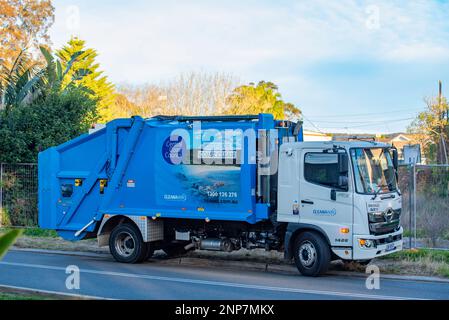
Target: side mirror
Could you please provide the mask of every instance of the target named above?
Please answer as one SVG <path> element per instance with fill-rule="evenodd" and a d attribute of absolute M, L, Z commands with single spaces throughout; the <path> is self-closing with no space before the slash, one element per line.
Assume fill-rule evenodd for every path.
<path fill-rule="evenodd" d="M 340 190 L 342 190 L 347 191 L 349 187 L 348 186 L 348 180 L 349 162 L 349 158 L 347 153 L 339 153 L 338 156 L 338 171 L 339 169 L 338 186 Z M 331 198 L 333 198 L 332 195 Z"/>
<path fill-rule="evenodd" d="M 338 156 L 338 167 L 340 176 L 346 176 L 349 170 L 349 158 L 347 154 L 348 153 L 339 153 Z"/>
<path fill-rule="evenodd" d="M 397 170 L 399 166 L 398 151 L 396 148 L 391 149 L 392 151 L 393 165 L 395 170 Z"/>

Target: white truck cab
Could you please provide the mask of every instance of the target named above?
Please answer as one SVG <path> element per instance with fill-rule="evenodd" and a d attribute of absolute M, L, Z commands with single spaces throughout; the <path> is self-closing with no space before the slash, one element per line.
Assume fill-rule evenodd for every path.
<path fill-rule="evenodd" d="M 328 142 L 296 142 L 283 144 L 280 149 L 278 180 L 278 207 L 277 218 L 278 222 L 287 222 L 292 233 L 296 227 L 303 229 L 306 225 L 326 236 L 333 258 L 365 262 L 377 257 L 402 250 L 402 236 L 403 230 L 400 224 L 402 198 L 397 182 L 397 153 L 390 145 L 376 142 L 355 141 L 345 142 L 332 141 Z M 301 263 L 307 265 L 307 259 L 318 254 L 306 243 L 299 248 L 293 248 L 289 251 L 302 250 Z"/>

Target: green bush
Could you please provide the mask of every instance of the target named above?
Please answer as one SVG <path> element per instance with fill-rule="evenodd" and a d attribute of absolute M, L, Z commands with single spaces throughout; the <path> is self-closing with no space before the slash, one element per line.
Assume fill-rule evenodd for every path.
<path fill-rule="evenodd" d="M 26 236 L 31 237 L 52 238 L 57 238 L 59 237 L 56 231 L 53 230 L 43 229 L 36 227 L 32 227 L 34 228 L 27 228 L 23 229 L 23 235 Z M 0 234 L 3 233 L 10 231 L 15 229 L 8 227 L 1 228 L 0 226 Z"/>
<path fill-rule="evenodd" d="M 0 161 L 5 163 L 36 162 L 38 153 L 43 150 L 53 146 L 58 145 L 74 138 L 87 131 L 97 118 L 96 101 L 88 97 L 84 91 L 78 88 L 73 87 L 62 92 L 49 92 L 38 98 L 29 105 L 23 104 L 15 107 L 8 111 L 4 110 L 0 112 Z"/>

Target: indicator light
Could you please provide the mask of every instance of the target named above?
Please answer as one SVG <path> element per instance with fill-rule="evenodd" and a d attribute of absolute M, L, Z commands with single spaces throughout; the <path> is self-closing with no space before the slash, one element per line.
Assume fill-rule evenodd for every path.
<path fill-rule="evenodd" d="M 372 248 L 376 247 L 374 240 L 358 239 L 359 243 L 362 248 Z"/>

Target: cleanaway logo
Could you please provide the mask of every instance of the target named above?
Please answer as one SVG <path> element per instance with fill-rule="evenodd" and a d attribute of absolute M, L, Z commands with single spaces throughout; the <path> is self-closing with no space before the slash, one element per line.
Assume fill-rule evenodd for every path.
<path fill-rule="evenodd" d="M 186 201 L 187 199 L 187 198 L 186 194 L 164 194 L 164 200 L 175 201 Z"/>
<path fill-rule="evenodd" d="M 314 215 L 325 216 L 335 216 L 337 212 L 336 209 L 327 210 L 321 209 L 314 209 L 313 212 Z"/>

